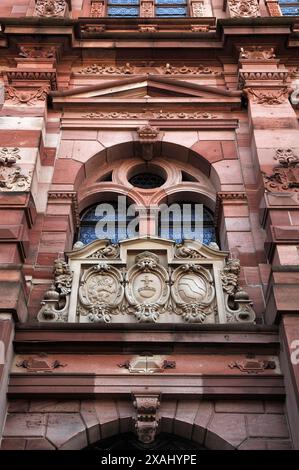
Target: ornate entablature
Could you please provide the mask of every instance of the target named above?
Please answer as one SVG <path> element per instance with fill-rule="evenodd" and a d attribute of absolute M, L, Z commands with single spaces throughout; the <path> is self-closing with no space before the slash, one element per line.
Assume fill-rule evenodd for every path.
<path fill-rule="evenodd" d="M 254 322 L 255 316 L 248 294 L 239 286 L 240 262 L 236 259 L 227 258 L 229 253 L 220 251 L 215 243 L 208 246 L 190 240 L 178 245 L 172 241 L 158 238 L 137 238 L 121 241 L 119 245 L 111 245 L 108 241 L 98 240 L 85 246 L 80 242 L 75 245 L 73 251 L 68 253 L 69 261 L 56 260 L 54 270 L 54 283 L 45 295 L 38 316 L 39 321 L 86 323 L 204 323 L 208 324 L 234 322 Z"/>

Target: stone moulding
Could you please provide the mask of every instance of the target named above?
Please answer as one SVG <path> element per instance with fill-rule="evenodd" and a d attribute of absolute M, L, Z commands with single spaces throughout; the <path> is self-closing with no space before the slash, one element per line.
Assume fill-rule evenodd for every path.
<path fill-rule="evenodd" d="M 54 269 L 54 284 L 45 295 L 38 317 L 39 321 L 55 321 L 87 323 L 201 323 L 254 322 L 255 316 L 248 294 L 239 285 L 240 264 L 238 259 L 225 260 L 227 253 L 221 252 L 216 244 L 206 246 L 194 241 L 187 241 L 182 245 L 175 245 L 174 242 L 157 238 L 126 239 L 117 246 L 102 240 L 98 240 L 88 245 L 76 244 L 73 251 L 69 253 L 69 264 L 57 259 Z M 58 267 L 62 277 L 58 279 Z"/>
<path fill-rule="evenodd" d="M 58 204 L 62 202 L 63 204 L 66 200 L 70 201 L 72 210 L 73 217 L 75 224 L 76 227 L 79 227 L 80 221 L 80 217 L 78 204 L 77 193 L 72 191 L 68 192 L 69 191 L 49 191 L 48 194 L 48 200 L 52 202 L 56 201 Z"/>
<path fill-rule="evenodd" d="M 93 120 L 96 119 L 105 119 L 109 120 L 120 119 L 146 119 L 169 120 L 208 120 L 217 119 L 217 115 L 207 112 L 192 112 L 194 113 L 186 112 L 164 112 L 161 110 L 158 112 L 121 112 L 116 111 L 112 112 L 93 112 L 86 114 L 82 115 L 82 117 Z"/>
<path fill-rule="evenodd" d="M 21 103 L 20 95 L 30 97 L 27 104 L 34 104 L 34 100 L 45 100 L 48 92 L 51 88 L 52 91 L 57 90 L 57 76 L 55 70 L 44 71 L 46 70 L 23 71 L 17 70 L 8 70 L 4 72 L 9 82 L 16 81 L 28 81 L 32 82 L 37 81 L 42 81 L 47 82 L 50 84 L 40 88 L 35 92 L 21 92 L 11 86 L 7 96 L 12 97 L 16 96 Z"/>

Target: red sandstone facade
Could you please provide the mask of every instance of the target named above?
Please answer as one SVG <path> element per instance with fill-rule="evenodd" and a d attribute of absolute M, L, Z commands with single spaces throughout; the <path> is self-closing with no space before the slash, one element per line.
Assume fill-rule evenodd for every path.
<path fill-rule="evenodd" d="M 141 2 L 142 18 L 108 18 L 105 1 L 73 0 L 49 2 L 29 0 L 1 0 L 0 12 L 1 115 L 0 120 L 0 423 L 1 449 L 81 449 L 125 433 L 134 433 L 140 443 L 154 442 L 162 433 L 187 439 L 190 443 L 210 449 L 299 449 L 299 366 L 296 359 L 299 337 L 299 137 L 297 99 L 290 98 L 299 81 L 299 42 L 297 18 L 282 17 L 277 1 L 232 1 L 190 2 L 189 18 L 154 18 L 154 2 Z M 256 319 L 250 322 L 117 322 L 55 321 L 41 317 L 41 302 L 62 294 L 54 283 L 53 265 L 56 259 L 76 262 L 86 248 L 74 249 L 82 212 L 93 204 L 114 199 L 116 195 L 126 196 L 134 203 L 148 207 L 162 202 L 201 201 L 213 212 L 221 254 L 209 250 L 207 257 L 230 256 L 240 260 L 239 290 L 247 291 Z M 137 167 L 144 171 L 151 165 L 166 181 L 159 189 L 134 188 L 129 180 Z M 152 221 L 146 217 L 140 224 L 141 235 L 149 237 Z M 155 251 L 151 236 L 143 247 Z"/>

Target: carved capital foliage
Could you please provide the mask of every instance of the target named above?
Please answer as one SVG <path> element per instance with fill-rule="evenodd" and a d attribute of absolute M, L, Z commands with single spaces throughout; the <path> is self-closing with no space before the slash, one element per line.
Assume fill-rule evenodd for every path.
<path fill-rule="evenodd" d="M 35 7 L 34 15 L 36 16 L 45 17 L 64 17 L 67 10 L 68 5 L 66 0 L 36 0 Z"/>
<path fill-rule="evenodd" d="M 277 105 L 282 104 L 288 101 L 289 95 L 292 90 L 289 87 L 285 86 L 284 87 L 272 89 L 258 89 L 248 88 L 244 89 L 244 92 L 248 98 L 252 100 L 255 103 L 265 105 Z"/>
<path fill-rule="evenodd" d="M 227 0 L 227 3 L 229 11 L 231 17 L 258 17 L 260 16 L 259 5 L 257 0 Z"/>
<path fill-rule="evenodd" d="M 257 46 L 245 46 L 240 48 L 240 59 L 247 59 L 252 61 L 268 60 L 275 59 L 276 55 L 275 56 L 275 51 L 273 47 Z"/>
<path fill-rule="evenodd" d="M 20 46 L 20 50 L 19 55 L 20 56 L 24 58 L 30 58 L 47 59 L 51 59 L 56 57 L 56 48 L 53 46 L 46 47 L 38 46 Z"/>
<path fill-rule="evenodd" d="M 49 90 L 49 86 L 42 87 L 38 89 L 33 91 L 21 90 L 11 86 L 6 86 L 6 101 L 10 101 L 14 104 L 23 105 L 33 106 L 41 102 L 46 100 L 47 94 Z"/>
<path fill-rule="evenodd" d="M 273 173 L 270 175 L 263 174 L 264 184 L 267 191 L 274 192 L 299 192 L 299 156 L 294 154 L 293 150 L 288 148 L 284 149 L 279 147 L 276 152 L 274 159 L 278 161 L 280 165 L 273 168 Z"/>
<path fill-rule="evenodd" d="M 9 166 L 13 165 L 14 164 L 19 160 L 21 159 L 20 154 L 20 149 L 15 147 L 16 148 L 12 148 L 2 147 L 4 148 L 0 148 L 0 165 Z"/>
<path fill-rule="evenodd" d="M 81 323 L 101 322 L 110 323 L 203 323 L 254 322 L 255 317 L 248 295 L 239 285 L 240 262 L 232 258 L 225 262 L 226 253 L 221 252 L 215 242 L 207 246 L 194 241 L 187 241 L 183 244 L 176 245 L 161 239 L 157 244 L 157 250 L 146 250 L 146 245 L 152 242 L 145 240 L 137 243 L 136 239 L 121 241 L 120 246 L 99 240 L 87 245 L 76 243 L 73 252 L 69 253 L 70 263 L 68 267 L 59 259 L 55 265 L 53 285 L 46 294 L 39 316 L 40 321 L 77 321 Z M 71 297 L 71 307 L 68 313 L 69 305 L 69 297 Z M 76 273 L 73 280 L 72 271 Z M 76 320 L 73 312 L 77 312 Z M 69 314 L 74 319 L 69 320 Z"/>
<path fill-rule="evenodd" d="M 159 394 L 134 394 L 133 399 L 133 404 L 136 410 L 135 427 L 138 438 L 143 444 L 148 444 L 154 441 L 156 436 L 159 420 L 157 413 L 158 409 L 160 405 L 160 398 Z"/>

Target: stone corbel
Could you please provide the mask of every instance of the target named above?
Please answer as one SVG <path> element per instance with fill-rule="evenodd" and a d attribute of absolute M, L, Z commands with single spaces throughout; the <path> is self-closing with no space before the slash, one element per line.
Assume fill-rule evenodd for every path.
<path fill-rule="evenodd" d="M 158 142 L 160 133 L 158 128 L 150 126 L 149 124 L 138 129 L 137 132 L 139 139 L 139 143 L 141 150 L 141 156 L 143 160 L 148 161 L 152 160 L 155 155 L 156 145 L 154 145 Z"/>
<path fill-rule="evenodd" d="M 156 393 L 151 394 L 149 393 L 144 394 L 138 393 L 133 393 L 133 404 L 136 411 L 135 424 L 135 428 L 139 441 L 145 444 L 150 444 L 155 440 L 157 432 L 159 422 L 159 418 L 157 414 L 157 411 L 160 405 L 160 394 Z"/>

